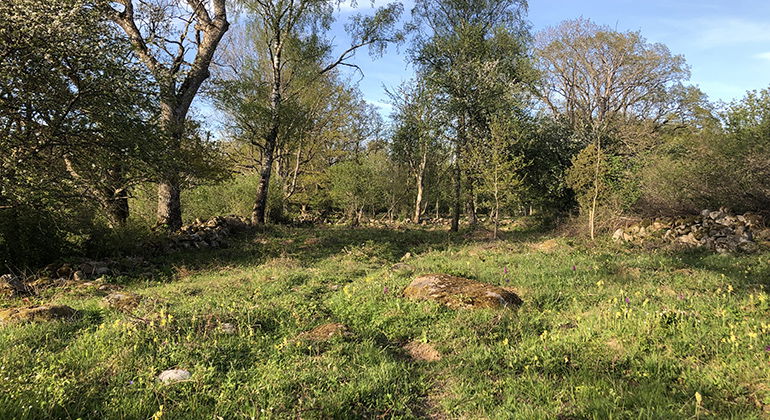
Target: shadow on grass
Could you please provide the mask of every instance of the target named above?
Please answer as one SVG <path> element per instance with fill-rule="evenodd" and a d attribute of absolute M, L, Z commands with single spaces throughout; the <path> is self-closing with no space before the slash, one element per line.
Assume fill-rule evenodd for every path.
<path fill-rule="evenodd" d="M 213 250 L 196 250 L 181 252 L 155 258 L 154 262 L 161 267 L 167 268 L 184 266 L 188 269 L 203 269 L 221 266 L 256 266 L 274 258 L 288 257 L 299 261 L 303 264 L 311 264 L 342 253 L 349 253 L 360 247 L 369 247 L 379 258 L 391 263 L 395 263 L 408 253 L 415 255 L 431 251 L 440 251 L 459 246 L 493 242 L 489 233 L 481 229 L 475 230 L 465 229 L 455 233 L 445 230 L 418 228 L 352 228 L 332 226 L 300 227 L 271 226 L 246 232 L 233 239 L 229 248 Z M 526 230 L 500 232 L 500 240 L 509 241 L 520 241 L 533 240 L 545 233 L 537 227 Z"/>

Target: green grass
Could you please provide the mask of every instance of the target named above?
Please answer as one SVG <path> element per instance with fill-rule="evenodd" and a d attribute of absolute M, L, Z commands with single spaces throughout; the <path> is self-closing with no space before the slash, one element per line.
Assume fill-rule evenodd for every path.
<path fill-rule="evenodd" d="M 0 328 L 0 418 L 36 419 L 43 418 L 207 419 L 218 418 L 575 418 L 767 418 L 770 413 L 770 322 L 770 253 L 731 256 L 689 251 L 631 249 L 608 244 L 589 246 L 579 240 L 555 239 L 524 231 L 509 232 L 502 242 L 474 241 L 470 235 L 451 235 L 442 231 L 319 228 L 274 228 L 244 237 L 227 249 L 178 254 L 155 261 L 162 270 L 152 278 L 126 276 L 110 279 L 145 298 L 131 315 L 104 308 L 97 291 L 77 289 L 51 290 L 33 301 L 67 304 L 85 312 L 78 321 L 19 325 Z M 526 302 L 517 310 L 452 310 L 433 303 L 406 300 L 399 294 L 416 274 L 441 271 L 515 289 Z M 329 321 L 346 324 L 353 334 L 321 344 L 295 339 L 302 332 Z M 429 343 L 443 355 L 438 362 L 416 362 L 401 347 L 410 340 Z M 160 371 L 178 366 L 193 374 L 191 381 L 164 386 L 154 380 Z M 216 327 L 224 321 L 237 325 L 237 334 L 226 334 Z M 405 262 L 414 268 L 390 269 L 409 252 Z M 1 306 L 23 305 L 19 300 L 6 300 Z"/>

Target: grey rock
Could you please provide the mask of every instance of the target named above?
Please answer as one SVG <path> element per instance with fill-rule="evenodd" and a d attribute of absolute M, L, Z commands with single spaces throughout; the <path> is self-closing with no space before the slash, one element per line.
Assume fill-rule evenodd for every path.
<path fill-rule="evenodd" d="M 170 369 L 160 373 L 157 378 L 161 383 L 166 384 L 170 384 L 189 380 L 192 376 L 190 372 L 186 370 L 182 369 Z"/>

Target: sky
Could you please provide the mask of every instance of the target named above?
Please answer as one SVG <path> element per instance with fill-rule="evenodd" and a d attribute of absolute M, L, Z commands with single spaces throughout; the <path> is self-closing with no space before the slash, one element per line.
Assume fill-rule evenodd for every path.
<path fill-rule="evenodd" d="M 692 69 L 690 83 L 698 86 L 714 101 L 729 101 L 743 97 L 747 90 L 770 88 L 770 1 L 766 0 L 576 0 L 529 0 L 528 17 L 534 33 L 564 20 L 584 17 L 602 25 L 608 25 L 620 31 L 639 31 L 650 42 L 659 42 L 668 46 L 672 53 L 683 55 Z M 391 47 L 385 55 L 379 58 L 370 57 L 366 51 L 359 51 L 353 61 L 362 68 L 363 75 L 351 74 L 352 80 L 357 80 L 366 100 L 380 108 L 380 112 L 386 117 L 390 111 L 384 87 L 393 88 L 413 75 L 403 47 L 399 50 Z M 349 8 L 343 8 L 337 21 L 329 35 L 340 48 L 349 42 L 342 23 L 353 13 Z M 371 12 L 370 3 L 364 0 L 359 2 L 358 13 Z M 405 7 L 407 14 L 411 7 L 407 0 Z"/>

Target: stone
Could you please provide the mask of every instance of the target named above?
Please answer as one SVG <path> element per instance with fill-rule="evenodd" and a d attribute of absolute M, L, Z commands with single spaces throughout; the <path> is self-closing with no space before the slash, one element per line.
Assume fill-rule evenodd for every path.
<path fill-rule="evenodd" d="M 338 336 L 341 337 L 348 336 L 350 333 L 348 327 L 343 324 L 337 323 L 326 323 L 328 324 L 323 324 L 316 327 L 311 330 L 301 333 L 297 338 L 312 341 L 326 341 Z"/>
<path fill-rule="evenodd" d="M 488 284 L 464 278 L 446 274 L 430 274 L 417 277 L 404 289 L 404 295 L 409 298 L 425 300 L 433 300 L 452 308 L 503 308 L 521 305 L 523 301 L 512 291 Z"/>
<path fill-rule="evenodd" d="M 226 334 L 232 335 L 237 333 L 237 327 L 232 323 L 222 323 L 219 327 L 220 331 L 221 331 Z"/>
<path fill-rule="evenodd" d="M 619 228 L 613 233 L 612 238 L 613 241 L 620 241 L 624 239 L 624 230 L 621 228 Z"/>
<path fill-rule="evenodd" d="M 19 308 L 13 308 L 0 311 L 0 324 L 8 324 L 30 322 L 39 322 L 57 320 L 70 320 L 75 318 L 79 315 L 78 311 L 68 306 L 62 305 L 42 305 L 38 306 L 31 306 Z"/>
<path fill-rule="evenodd" d="M 411 265 L 406 263 L 401 262 L 395 264 L 391 266 L 391 270 L 394 271 L 414 271 L 415 267 Z"/>
<path fill-rule="evenodd" d="M 34 294 L 34 290 L 20 279 L 16 276 L 12 274 L 6 274 L 0 277 L 0 290 L 4 291 L 7 296 L 11 297 L 28 296 Z"/>
<path fill-rule="evenodd" d="M 93 274 L 97 276 L 109 275 L 113 273 L 112 272 L 109 267 L 103 266 L 99 266 L 101 267 L 95 267 L 93 271 Z"/>
<path fill-rule="evenodd" d="M 73 270 L 71 266 L 67 264 L 65 264 L 56 270 L 56 275 L 61 278 L 68 278 L 72 275 Z"/>
<path fill-rule="evenodd" d="M 182 369 L 170 369 L 162 372 L 157 377 L 158 381 L 166 385 L 181 382 L 190 380 L 192 375 L 189 371 Z"/>
<path fill-rule="evenodd" d="M 141 300 L 142 296 L 129 292 L 122 291 L 118 292 L 112 292 L 103 298 L 104 303 L 110 308 L 122 311 L 135 309 Z"/>
<path fill-rule="evenodd" d="M 83 271 L 79 270 L 77 271 L 75 271 L 72 276 L 74 281 L 79 282 L 81 282 L 85 280 L 86 278 L 85 274 Z"/>

